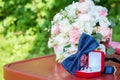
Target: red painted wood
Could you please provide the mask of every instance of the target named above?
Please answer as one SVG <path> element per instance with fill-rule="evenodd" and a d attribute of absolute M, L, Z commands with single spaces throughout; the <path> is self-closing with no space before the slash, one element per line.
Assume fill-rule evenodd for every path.
<path fill-rule="evenodd" d="M 82 77 L 78 77 L 70 74 L 61 66 L 63 65 L 58 64 L 55 60 L 55 56 L 53 55 L 49 55 L 51 56 L 46 56 L 32 59 L 21 61 L 5 65 L 4 68 L 4 76 L 5 80 L 89 80 L 87 79 Z M 114 74 L 116 75 L 108 75 L 102 74 L 101 76 L 89 79 L 90 80 L 120 80 L 120 64 L 113 62 L 109 61 L 105 63 L 107 64 L 106 65 L 114 66 L 112 65 L 116 66 L 117 70 L 118 71 Z M 120 56 L 118 55 L 113 55 L 111 56 L 106 56 L 109 57 L 115 57 L 120 60 Z"/>

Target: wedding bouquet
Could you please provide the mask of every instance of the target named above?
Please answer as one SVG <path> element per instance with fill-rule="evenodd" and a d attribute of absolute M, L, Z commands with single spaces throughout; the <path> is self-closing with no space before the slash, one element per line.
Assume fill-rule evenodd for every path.
<path fill-rule="evenodd" d="M 98 42 L 103 41 L 101 42 L 105 42 L 109 40 L 110 40 L 112 33 L 112 29 L 110 27 L 111 24 L 107 17 L 108 13 L 107 12 L 108 10 L 104 7 L 95 5 L 93 1 L 91 0 L 84 0 L 86 1 L 79 3 L 81 2 L 74 2 L 63 9 L 58 13 L 54 16 L 52 23 L 51 33 L 51 37 L 49 38 L 48 45 L 49 47 L 53 47 L 56 55 L 56 60 L 58 60 L 60 62 L 71 55 L 76 53 L 78 45 L 79 38 L 80 38 L 82 33 L 86 33 L 94 37 Z"/>

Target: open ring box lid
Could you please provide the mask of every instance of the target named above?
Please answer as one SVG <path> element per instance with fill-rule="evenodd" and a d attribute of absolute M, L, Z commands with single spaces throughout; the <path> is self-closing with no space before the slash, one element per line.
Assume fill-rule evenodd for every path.
<path fill-rule="evenodd" d="M 78 76 L 89 78 L 96 77 L 101 75 L 101 72 L 105 71 L 104 70 L 104 55 L 105 57 L 104 52 L 98 51 L 93 51 L 89 53 L 88 56 L 88 67 L 91 68 L 91 71 L 87 72 L 88 71 L 83 71 L 79 70 L 81 71 L 77 71 L 76 70 L 75 75 Z"/>

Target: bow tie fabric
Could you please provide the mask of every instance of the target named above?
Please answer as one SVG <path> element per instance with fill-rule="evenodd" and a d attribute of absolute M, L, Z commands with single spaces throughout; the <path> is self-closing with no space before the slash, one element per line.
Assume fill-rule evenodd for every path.
<path fill-rule="evenodd" d="M 72 74 L 75 74 L 75 71 L 80 70 L 82 66 L 80 66 L 81 60 L 80 62 L 81 57 L 83 54 L 87 54 L 92 51 L 96 49 L 99 45 L 97 41 L 91 36 L 85 33 L 83 33 L 80 38 L 79 41 L 78 45 L 78 49 L 76 53 L 77 54 L 74 54 L 68 57 L 61 63 L 66 70 Z"/>

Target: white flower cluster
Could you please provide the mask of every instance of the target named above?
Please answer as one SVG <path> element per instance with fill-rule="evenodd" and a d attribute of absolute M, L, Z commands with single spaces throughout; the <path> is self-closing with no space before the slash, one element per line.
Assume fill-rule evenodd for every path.
<path fill-rule="evenodd" d="M 107 17 L 107 9 L 104 7 L 100 6 L 96 6 L 92 0 L 84 0 L 86 1 L 79 3 L 81 2 L 74 2 L 68 6 L 63 10 L 62 10 L 54 16 L 52 23 L 51 36 L 49 39 L 48 46 L 54 48 L 57 59 L 58 60 L 60 61 L 73 54 L 76 53 L 77 49 L 78 42 L 80 37 L 83 32 L 88 34 L 91 35 L 94 33 L 99 33 L 104 34 L 104 32 L 107 32 L 106 36 L 103 35 L 104 37 L 105 38 L 101 40 L 105 40 L 109 38 L 110 28 L 109 30 L 110 23 Z"/>

